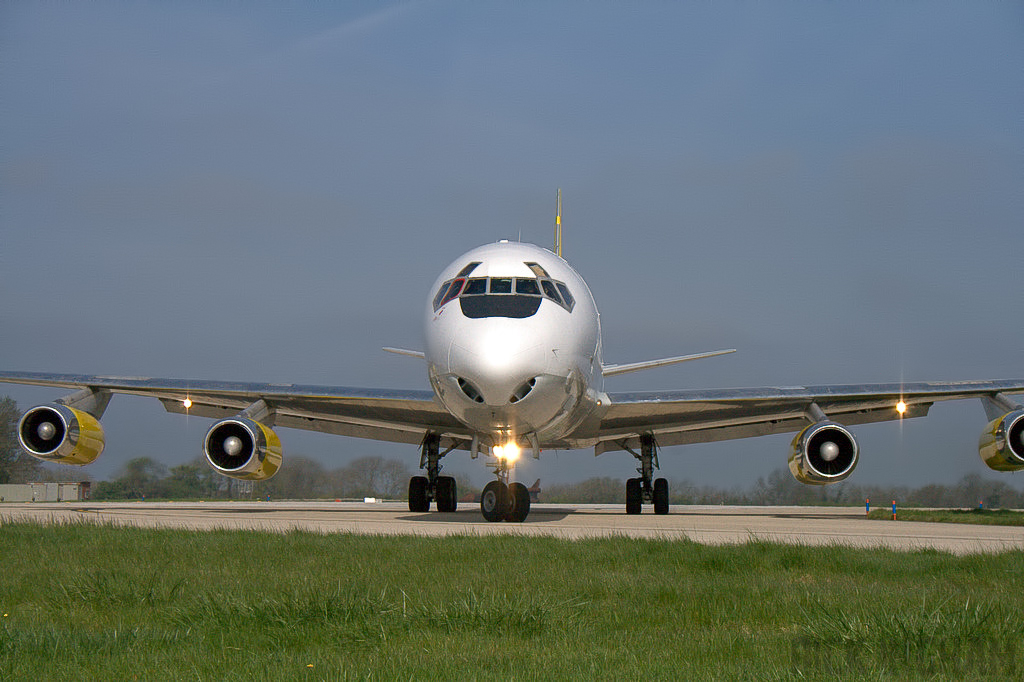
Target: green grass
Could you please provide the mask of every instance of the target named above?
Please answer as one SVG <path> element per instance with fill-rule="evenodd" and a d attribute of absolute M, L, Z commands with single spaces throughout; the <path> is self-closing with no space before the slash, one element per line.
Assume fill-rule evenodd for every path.
<path fill-rule="evenodd" d="M 980 509 L 976 508 L 964 509 L 929 510 L 897 507 L 896 520 L 948 523 L 957 523 L 1010 526 L 1024 526 L 1024 512 L 1004 509 Z M 876 509 L 870 512 L 869 518 L 879 520 L 892 520 L 892 512 L 890 508 Z"/>
<path fill-rule="evenodd" d="M 757 541 L 737 546 L 706 546 L 688 542 L 616 538 L 579 541 L 523 537 L 385 537 L 234 531 L 194 532 L 81 525 L 47 526 L 11 524 L 0 527 L 0 679 L 280 680 L 407 679 L 845 679 L 849 680 L 1020 679 L 1024 672 L 1024 551 L 959 557 L 931 550 L 915 552 L 786 546 Z"/>

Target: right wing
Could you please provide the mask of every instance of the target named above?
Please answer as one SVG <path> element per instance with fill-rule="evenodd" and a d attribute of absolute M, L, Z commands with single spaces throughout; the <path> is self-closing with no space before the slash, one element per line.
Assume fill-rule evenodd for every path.
<path fill-rule="evenodd" d="M 597 452 L 639 447 L 640 434 L 651 434 L 663 446 L 719 441 L 802 430 L 809 425 L 808 410 L 813 403 L 829 418 L 846 425 L 852 425 L 924 416 L 934 402 L 978 397 L 990 402 L 1002 394 L 1014 394 L 1024 391 L 1024 380 L 942 382 L 717 389 L 698 389 L 682 391 L 608 394 L 611 403 L 603 413 L 597 428 Z M 900 414 L 895 407 L 902 400 L 906 411 Z M 998 410 L 990 411 L 986 402 L 990 420 Z"/>

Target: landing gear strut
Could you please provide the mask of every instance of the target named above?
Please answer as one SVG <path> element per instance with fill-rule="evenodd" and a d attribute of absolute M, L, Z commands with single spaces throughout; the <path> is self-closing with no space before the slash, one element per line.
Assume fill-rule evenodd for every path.
<path fill-rule="evenodd" d="M 669 509 L 669 499 L 668 482 L 665 478 L 652 479 L 654 470 L 660 468 L 658 462 L 657 445 L 652 434 L 646 434 L 640 436 L 641 444 L 641 450 L 639 454 L 628 448 L 626 449 L 641 463 L 637 470 L 642 475 L 638 478 L 629 478 L 626 483 L 626 514 L 640 514 L 643 503 L 653 503 L 655 514 L 662 515 L 667 514 Z"/>
<path fill-rule="evenodd" d="M 481 495 L 481 512 L 485 519 L 490 522 L 502 521 L 521 522 L 525 520 L 530 511 L 530 496 L 528 490 L 524 484 L 517 482 L 508 484 L 509 464 L 505 459 L 499 458 L 494 465 L 498 480 L 492 481 L 486 485 Z"/>
<path fill-rule="evenodd" d="M 455 448 L 450 448 L 444 452 L 440 453 L 440 438 L 437 434 L 428 433 L 422 442 L 420 468 L 426 470 L 426 476 L 415 476 L 410 479 L 408 500 L 410 512 L 428 512 L 431 500 L 435 501 L 437 512 L 454 512 L 457 508 L 457 486 L 453 477 L 439 475 L 442 468 L 439 460 Z"/>

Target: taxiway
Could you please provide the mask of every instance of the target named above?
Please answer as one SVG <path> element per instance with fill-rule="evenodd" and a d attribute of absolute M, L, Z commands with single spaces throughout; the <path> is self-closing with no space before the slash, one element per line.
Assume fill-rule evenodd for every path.
<path fill-rule="evenodd" d="M 206 530 L 227 528 L 284 532 L 296 529 L 325 533 L 402 534 L 441 536 L 453 534 L 476 535 L 510 534 L 519 535 L 542 535 L 574 539 L 608 536 L 679 539 L 712 544 L 739 543 L 754 539 L 810 545 L 841 545 L 905 550 L 929 548 L 959 554 L 1024 549 L 1024 528 L 978 525 L 866 520 L 863 508 L 676 506 L 669 515 L 626 516 L 619 505 L 535 505 L 526 524 L 484 522 L 475 504 L 453 513 L 411 513 L 404 502 L 373 503 L 313 501 L 237 502 L 19 503 L 0 504 L 0 524 L 13 521 L 48 523 L 87 522 L 132 526 Z"/>

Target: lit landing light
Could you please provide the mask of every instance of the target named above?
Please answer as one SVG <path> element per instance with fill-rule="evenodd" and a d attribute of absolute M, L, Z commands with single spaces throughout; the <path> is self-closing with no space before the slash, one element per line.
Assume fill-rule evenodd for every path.
<path fill-rule="evenodd" d="M 907 404 L 901 399 L 897 403 L 895 407 L 897 412 L 902 416 L 906 412 L 907 408 Z"/>
<path fill-rule="evenodd" d="M 496 458 L 504 460 L 509 463 L 515 462 L 520 457 L 520 449 L 513 441 L 503 446 L 493 446 L 493 453 Z"/>
<path fill-rule="evenodd" d="M 193 403 L 190 398 L 187 397 L 187 398 L 182 401 L 183 407 L 187 410 L 191 408 L 193 404 Z"/>

